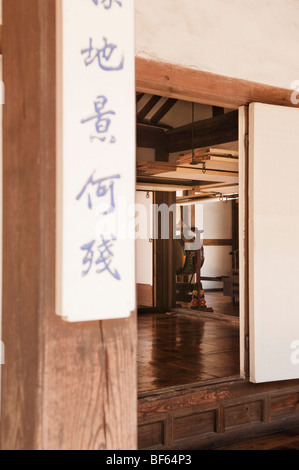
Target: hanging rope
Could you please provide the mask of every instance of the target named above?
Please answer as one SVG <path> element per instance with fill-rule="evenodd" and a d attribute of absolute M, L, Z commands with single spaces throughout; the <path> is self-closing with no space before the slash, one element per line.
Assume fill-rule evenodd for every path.
<path fill-rule="evenodd" d="M 192 102 L 192 162 L 190 163 L 195 164 L 194 159 L 194 125 L 195 115 L 195 111 L 194 102 Z"/>

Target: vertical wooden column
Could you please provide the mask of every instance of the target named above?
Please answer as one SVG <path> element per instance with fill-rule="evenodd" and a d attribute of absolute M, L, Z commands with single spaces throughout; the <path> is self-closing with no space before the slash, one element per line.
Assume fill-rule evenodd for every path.
<path fill-rule="evenodd" d="M 154 300 L 155 306 L 158 311 L 163 312 L 175 307 L 176 290 L 175 281 L 175 251 L 173 226 L 175 215 L 170 210 L 168 220 L 163 222 L 169 222 L 169 239 L 161 239 L 162 220 L 159 218 L 160 223 L 158 229 L 158 238 L 154 242 Z M 169 207 L 174 205 L 176 201 L 176 192 L 156 192 L 154 202 L 157 206 L 164 205 Z"/>
<path fill-rule="evenodd" d="M 134 312 L 130 319 L 69 325 L 55 315 L 55 15 L 55 0 L 3 0 L 3 59 L 5 91 L 3 156 L 4 160 L 3 197 L 4 224 L 3 243 L 3 339 L 5 344 L 6 362 L 2 372 L 1 449 L 57 449 L 61 450 L 84 449 L 136 449 L 137 436 L 136 347 L 136 320 Z"/>

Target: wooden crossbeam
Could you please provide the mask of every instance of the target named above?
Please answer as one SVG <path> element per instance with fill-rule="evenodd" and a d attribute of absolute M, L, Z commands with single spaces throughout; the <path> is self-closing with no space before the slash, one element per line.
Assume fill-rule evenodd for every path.
<path fill-rule="evenodd" d="M 172 129 L 166 132 L 166 137 L 168 152 L 171 153 L 183 151 L 192 149 L 192 130 L 194 127 L 194 137 L 193 142 L 194 148 L 198 148 L 211 146 L 226 143 L 238 141 L 238 111 L 232 111 L 232 112 L 204 120 L 195 122 L 194 125 L 190 124 L 174 129 Z"/>

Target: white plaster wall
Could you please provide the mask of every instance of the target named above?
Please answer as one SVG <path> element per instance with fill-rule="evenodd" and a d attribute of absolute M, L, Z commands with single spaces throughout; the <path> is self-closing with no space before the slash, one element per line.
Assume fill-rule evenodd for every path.
<path fill-rule="evenodd" d="M 293 81 L 299 79 L 299 0 L 149 0 L 135 0 L 136 55 L 140 57 L 173 63 L 182 66 L 285 88 L 290 88 Z"/>
<path fill-rule="evenodd" d="M 207 202 L 197 205 L 202 205 L 203 209 L 203 228 L 204 230 L 203 237 L 207 239 L 231 239 L 232 235 L 232 202 L 219 201 L 221 202 Z"/>
<path fill-rule="evenodd" d="M 203 238 L 210 239 L 232 239 L 232 206 L 230 202 L 207 202 L 203 204 L 203 230 L 204 228 Z M 205 261 L 201 272 L 202 276 L 210 277 L 227 276 L 231 275 L 232 267 L 232 258 L 229 253 L 233 250 L 231 246 L 205 246 L 204 250 L 205 254 Z M 213 281 L 204 281 L 203 283 L 204 289 L 209 289 L 222 288 L 224 284 Z"/>

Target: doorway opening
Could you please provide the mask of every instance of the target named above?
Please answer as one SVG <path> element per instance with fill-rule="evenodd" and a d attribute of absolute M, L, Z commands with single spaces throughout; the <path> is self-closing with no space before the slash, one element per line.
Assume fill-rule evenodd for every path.
<path fill-rule="evenodd" d="M 211 383 L 240 377 L 240 321 L 239 278 L 239 144 L 238 111 L 137 92 L 137 195 L 138 230 L 143 234 L 137 238 L 138 363 L 138 392 L 140 396 L 174 388 Z"/>

